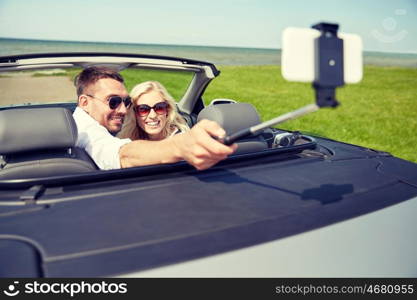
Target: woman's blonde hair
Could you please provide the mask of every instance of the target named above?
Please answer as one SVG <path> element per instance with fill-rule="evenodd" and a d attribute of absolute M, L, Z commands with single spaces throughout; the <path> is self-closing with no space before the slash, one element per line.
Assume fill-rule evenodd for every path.
<path fill-rule="evenodd" d="M 165 139 L 178 129 L 183 132 L 189 130 L 189 129 L 183 117 L 177 112 L 176 103 L 175 101 L 162 84 L 156 81 L 146 81 L 135 86 L 130 93 L 130 97 L 132 98 L 132 105 L 126 115 L 122 129 L 117 136 L 120 138 L 129 138 L 133 140 L 141 139 L 150 140 L 149 136 L 137 123 L 135 113 L 136 102 L 140 96 L 149 92 L 154 91 L 159 92 L 168 104 L 168 111 L 167 122 L 162 131 L 163 136 Z"/>

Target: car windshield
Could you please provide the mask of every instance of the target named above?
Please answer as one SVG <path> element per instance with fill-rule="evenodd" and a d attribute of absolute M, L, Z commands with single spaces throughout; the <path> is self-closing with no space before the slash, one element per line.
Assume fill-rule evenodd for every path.
<path fill-rule="evenodd" d="M 76 103 L 77 99 L 76 92 L 73 82 L 75 76 L 80 72 L 81 68 L 58 68 L 54 69 L 7 72 L 0 74 L 0 89 L 2 96 L 0 99 L 0 106 L 11 106 L 27 104 L 35 104 L 71 102 Z M 125 80 L 125 84 L 128 92 L 138 83 L 150 80 L 154 81 L 158 81 L 164 85 L 173 98 L 177 101 L 181 99 L 189 85 L 193 76 L 192 72 L 173 71 L 134 69 L 126 69 L 120 72 Z"/>

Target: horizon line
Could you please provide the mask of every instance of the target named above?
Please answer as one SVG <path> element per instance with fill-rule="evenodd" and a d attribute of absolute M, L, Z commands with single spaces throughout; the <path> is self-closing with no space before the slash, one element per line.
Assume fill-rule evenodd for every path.
<path fill-rule="evenodd" d="M 265 47 L 261 47 L 239 46 L 235 46 L 215 45 L 211 45 L 179 44 L 174 44 L 154 43 L 150 43 L 142 42 L 144 43 L 134 42 L 127 42 L 105 41 L 94 41 L 74 40 L 70 40 L 48 39 L 28 38 L 12 37 L 4 37 L 0 36 L 0 39 L 26 40 L 33 41 L 61 42 L 84 43 L 90 43 L 113 44 L 137 45 L 148 45 L 175 46 L 198 47 L 202 47 L 225 48 L 233 48 L 250 49 L 273 50 L 280 50 L 281 48 Z"/>
<path fill-rule="evenodd" d="M 282 50 L 282 48 L 261 47 L 239 46 L 212 45 L 201 45 L 185 44 L 181 44 L 145 43 L 132 42 L 98 41 L 69 40 L 49 39 L 30 38 L 12 37 L 4 37 L 0 36 L 0 39 L 18 40 L 37 41 L 55 42 L 59 42 L 66 43 L 64 42 L 77 43 L 89 43 L 110 44 L 133 45 L 139 45 L 162 46 L 187 47 L 202 47 L 225 48 L 250 49 L 269 50 Z M 417 54 L 417 51 L 414 52 L 410 50 L 411 51 L 397 52 L 393 51 L 371 50 L 363 50 L 363 52 L 389 53 L 392 54 Z"/>

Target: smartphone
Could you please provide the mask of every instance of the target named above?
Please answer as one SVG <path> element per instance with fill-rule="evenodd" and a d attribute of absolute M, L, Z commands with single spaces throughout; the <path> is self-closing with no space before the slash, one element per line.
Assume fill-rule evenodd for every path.
<path fill-rule="evenodd" d="M 283 30 L 282 41 L 282 47 L 281 70 L 283 77 L 288 81 L 311 82 L 315 81 L 315 51 L 314 40 L 322 34 L 319 30 L 308 28 L 303 28 L 289 27 Z M 343 72 L 345 83 L 358 83 L 363 78 L 363 61 L 362 54 L 363 46 L 361 36 L 354 34 L 338 33 L 338 37 L 343 39 L 343 53 L 344 67 Z"/>

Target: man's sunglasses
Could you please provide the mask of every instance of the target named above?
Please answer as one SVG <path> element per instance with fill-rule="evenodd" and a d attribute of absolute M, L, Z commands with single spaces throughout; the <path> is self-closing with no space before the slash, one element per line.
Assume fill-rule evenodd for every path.
<path fill-rule="evenodd" d="M 148 105 L 144 104 L 141 104 L 135 107 L 134 109 L 137 115 L 141 117 L 147 116 L 153 108 L 153 110 L 157 113 L 155 114 L 162 115 L 167 114 L 169 106 L 167 102 L 158 102 L 152 107 Z"/>
<path fill-rule="evenodd" d="M 126 108 L 129 108 L 131 105 L 132 104 L 130 95 L 125 98 L 123 98 L 119 96 L 112 96 L 107 99 L 108 100 L 103 100 L 101 99 L 88 94 L 86 95 L 95 99 L 99 100 L 103 102 L 107 102 L 109 106 L 110 109 L 115 109 L 123 102 Z"/>

